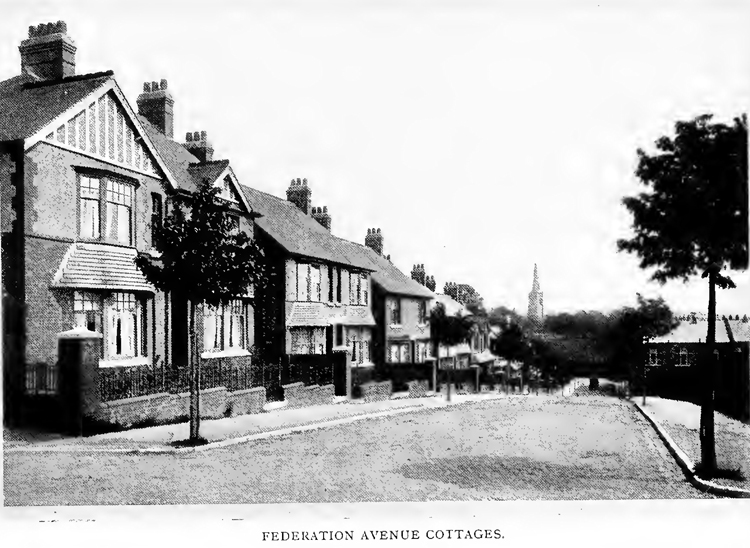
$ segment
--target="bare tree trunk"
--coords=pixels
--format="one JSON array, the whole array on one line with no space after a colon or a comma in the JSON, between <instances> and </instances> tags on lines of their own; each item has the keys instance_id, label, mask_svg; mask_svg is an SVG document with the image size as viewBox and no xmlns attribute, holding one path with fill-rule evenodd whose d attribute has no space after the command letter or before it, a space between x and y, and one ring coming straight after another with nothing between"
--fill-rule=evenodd
<instances>
[{"instance_id":1,"label":"bare tree trunk","mask_svg":"<svg viewBox=\"0 0 750 548\"><path fill-rule=\"evenodd\" d=\"M195 308L194 303L189 302L190 310L190 351L189 362L190 384L190 440L195 441L199 439L200 417L199 413L200 405L199 401L200 383L200 369L197 357L197 344L195 330Z\"/></svg>"},{"instance_id":2,"label":"bare tree trunk","mask_svg":"<svg viewBox=\"0 0 750 548\"><path fill-rule=\"evenodd\" d=\"M709 296L708 319L708 330L706 342L702 358L702 372L704 391L702 401L700 421L701 463L702 470L711 471L717 468L715 449L714 414L714 381L713 377L715 364L714 352L715 348L716 320L716 272L714 268L709 273Z\"/></svg>"}]
</instances>

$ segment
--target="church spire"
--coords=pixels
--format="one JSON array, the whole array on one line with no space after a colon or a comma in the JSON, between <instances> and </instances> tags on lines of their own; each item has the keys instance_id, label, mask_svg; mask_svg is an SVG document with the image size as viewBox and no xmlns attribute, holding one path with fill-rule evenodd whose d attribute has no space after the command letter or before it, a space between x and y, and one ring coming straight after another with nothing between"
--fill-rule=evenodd
<instances>
[{"instance_id":1,"label":"church spire","mask_svg":"<svg viewBox=\"0 0 750 548\"><path fill-rule=\"evenodd\" d=\"M533 325L535 329L540 329L543 322L544 313L543 310L543 294L540 289L537 266L535 263L533 276L532 289L529 294L528 313L527 315L529 322Z\"/></svg>"}]
</instances>

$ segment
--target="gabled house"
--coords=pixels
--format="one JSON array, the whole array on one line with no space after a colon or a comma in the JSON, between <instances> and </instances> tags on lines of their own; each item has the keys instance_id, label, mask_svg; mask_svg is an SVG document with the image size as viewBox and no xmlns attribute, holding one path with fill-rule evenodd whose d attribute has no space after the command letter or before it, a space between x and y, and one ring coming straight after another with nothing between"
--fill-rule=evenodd
<instances>
[{"instance_id":1,"label":"gabled house","mask_svg":"<svg viewBox=\"0 0 750 548\"><path fill-rule=\"evenodd\" d=\"M364 247L358 246L371 263L374 270L372 274L373 286L372 308L376 323L374 338L374 363L403 364L424 363L433 359L429 321L429 313L431 302L435 296L431 291L399 270L383 252L383 237L381 229L368 229Z\"/></svg>"},{"instance_id":2,"label":"gabled house","mask_svg":"<svg viewBox=\"0 0 750 548\"><path fill-rule=\"evenodd\" d=\"M192 192L200 180L223 187L222 197L237 219L238 230L253 231L253 213L239 190L237 179L226 161L213 161L204 133L192 134L183 144L173 141L173 100L165 80L145 84L134 111L111 72L76 75L75 46L63 21L29 28L29 38L20 44L21 74L0 83L0 187L2 191L2 249L5 340L13 349L12 361L19 365L39 362L54 364L57 360L57 333L76 328L102 334L99 367L156 366L157 362L183 366L187 360L187 303L181 294L165 295L150 285L132 261L138 253L153 253L153 227L161 223L175 194ZM248 296L240 296L231 310L207 315L206 330L215 329L200 350L204 358L247 355L252 344L252 310Z\"/></svg>"},{"instance_id":3,"label":"gabled house","mask_svg":"<svg viewBox=\"0 0 750 548\"><path fill-rule=\"evenodd\" d=\"M256 339L264 355L272 363L278 360L281 364L281 371L268 373L280 377L282 385L298 381L302 366L315 369L328 367L333 350L348 350L352 364L369 364L372 360L372 329L375 324L370 307L372 295L372 265L352 243L332 235L330 231L330 216L326 218L311 206L311 190L306 180L295 179L288 187L286 200L246 186L242 190L250 206L261 215L256 222L256 239L264 253L266 274L269 283L262 296L256 299Z\"/></svg>"},{"instance_id":4,"label":"gabled house","mask_svg":"<svg viewBox=\"0 0 750 548\"><path fill-rule=\"evenodd\" d=\"M453 368L465 369L471 365L471 361L472 347L469 341L449 347L442 345L437 345L433 355L438 358L438 366L440 369ZM451 296L444 294L436 294L432 306L433 310L438 303L444 305L446 316L466 315L469 313L465 306L455 300Z\"/></svg>"}]
</instances>

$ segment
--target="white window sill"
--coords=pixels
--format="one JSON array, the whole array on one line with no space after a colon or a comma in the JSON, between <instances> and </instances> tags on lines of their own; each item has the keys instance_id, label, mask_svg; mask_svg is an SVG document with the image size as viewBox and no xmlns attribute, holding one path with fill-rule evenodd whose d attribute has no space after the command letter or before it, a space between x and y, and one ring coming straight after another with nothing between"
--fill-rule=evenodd
<instances>
[{"instance_id":1,"label":"white window sill","mask_svg":"<svg viewBox=\"0 0 750 548\"><path fill-rule=\"evenodd\" d=\"M392 329L399 329L403 328L403 325L401 324L391 324L388 326Z\"/></svg>"},{"instance_id":2,"label":"white window sill","mask_svg":"<svg viewBox=\"0 0 750 548\"><path fill-rule=\"evenodd\" d=\"M202 352L201 356L202 359L208 359L230 357L247 356L251 355L249 351L244 349L231 349L227 350Z\"/></svg>"},{"instance_id":3,"label":"white window sill","mask_svg":"<svg viewBox=\"0 0 750 548\"><path fill-rule=\"evenodd\" d=\"M429 324L426 322L422 323L418 323L417 326L418 327L423 329L427 327Z\"/></svg>"},{"instance_id":4,"label":"white window sill","mask_svg":"<svg viewBox=\"0 0 750 548\"><path fill-rule=\"evenodd\" d=\"M147 357L132 357L130 358L99 360L99 368L128 367L133 367L150 365L152 361Z\"/></svg>"}]
</instances>

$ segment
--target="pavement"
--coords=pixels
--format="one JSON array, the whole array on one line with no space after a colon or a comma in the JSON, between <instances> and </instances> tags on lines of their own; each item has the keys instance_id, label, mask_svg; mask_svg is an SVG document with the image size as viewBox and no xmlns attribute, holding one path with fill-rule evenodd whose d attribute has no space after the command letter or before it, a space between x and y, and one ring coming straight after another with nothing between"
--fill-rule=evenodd
<instances>
[{"instance_id":1,"label":"pavement","mask_svg":"<svg viewBox=\"0 0 750 548\"><path fill-rule=\"evenodd\" d=\"M438 397L424 398L424 406L408 407L419 400L387 404L389 415L346 416L336 428L317 427L306 431L224 447L175 454L105 451L4 451L4 505L203 504L533 500L668 499L711 498L715 495L697 490L689 482L648 421L630 402L603 396L578 397L508 396L455 396L449 405ZM298 411L290 410L268 413L275 416Z\"/></svg>"},{"instance_id":2,"label":"pavement","mask_svg":"<svg viewBox=\"0 0 750 548\"><path fill-rule=\"evenodd\" d=\"M717 412L714 415L717 467L723 472L720 476L706 480L696 475L696 466L701 457L699 432L701 411L700 406L687 402L651 397L646 398L646 405L639 396L633 400L635 404L651 423L696 488L722 496L741 498L750 498L750 425L737 421Z\"/></svg>"},{"instance_id":3,"label":"pavement","mask_svg":"<svg viewBox=\"0 0 750 548\"><path fill-rule=\"evenodd\" d=\"M189 438L189 426L187 422L135 429L83 437L68 437L63 435L24 431L4 430L4 451L58 451L95 450L173 452L203 450L274 436L350 423L362 419L393 415L423 409L510 397L525 397L520 394L506 395L497 391L478 394L452 394L450 403L442 393L419 398L396 397L386 401L368 402L344 400L333 404L296 408L279 407L262 413L219 419L202 419L199 433L208 443L202 446L190 447L175 447L174 442Z\"/></svg>"}]
</instances>

